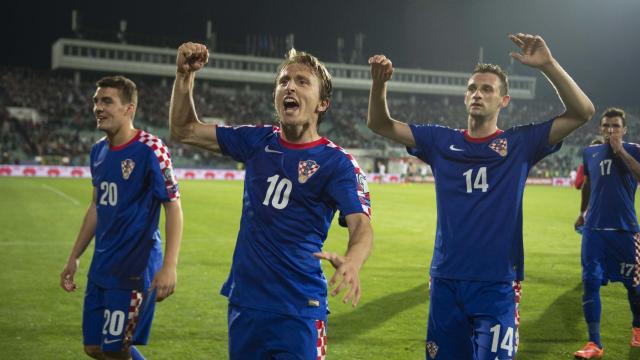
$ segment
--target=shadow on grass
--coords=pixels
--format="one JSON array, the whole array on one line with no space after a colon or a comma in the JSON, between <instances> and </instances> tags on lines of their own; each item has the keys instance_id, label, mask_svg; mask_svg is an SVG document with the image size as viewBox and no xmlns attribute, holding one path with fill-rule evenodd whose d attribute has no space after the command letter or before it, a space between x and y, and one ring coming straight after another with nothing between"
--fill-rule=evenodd
<instances>
[{"instance_id":1,"label":"shadow on grass","mask_svg":"<svg viewBox=\"0 0 640 360\"><path fill-rule=\"evenodd\" d=\"M426 306L427 300L427 284L423 283L408 290L387 295L372 302L367 303L353 311L335 316L329 316L329 328L331 339L331 343L341 343L349 340L384 324L385 322L399 313L418 305ZM418 321L426 321L426 319L421 319Z\"/></svg>"},{"instance_id":2,"label":"shadow on grass","mask_svg":"<svg viewBox=\"0 0 640 360\"><path fill-rule=\"evenodd\" d=\"M582 283L578 283L571 289L559 296L545 311L536 322L525 322L520 326L521 346L518 352L518 359L534 360L551 359L573 359L573 352L578 349L565 349L557 350L556 344L573 343L585 337L581 304L582 292ZM535 301L535 299L528 299L525 294L522 302ZM556 348L551 354L549 348ZM526 319L527 313L521 315Z\"/></svg>"}]
</instances>

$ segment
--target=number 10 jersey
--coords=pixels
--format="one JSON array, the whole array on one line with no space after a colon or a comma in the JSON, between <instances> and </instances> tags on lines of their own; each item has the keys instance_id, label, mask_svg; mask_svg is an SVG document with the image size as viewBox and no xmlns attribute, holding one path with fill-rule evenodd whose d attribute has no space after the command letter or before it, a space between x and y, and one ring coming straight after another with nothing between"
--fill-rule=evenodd
<instances>
[{"instance_id":1,"label":"number 10 jersey","mask_svg":"<svg viewBox=\"0 0 640 360\"><path fill-rule=\"evenodd\" d=\"M220 292L236 305L283 314L325 320L327 315L327 284L318 259L312 254L321 250L336 210L340 210L340 219L349 214L363 213L370 217L370 201L365 175L351 155L325 138L306 144L291 144L282 139L279 128L270 126L251 126L229 127L217 126L216 134L222 153L245 164L246 172L244 184L242 216L230 273Z\"/></svg>"}]
</instances>

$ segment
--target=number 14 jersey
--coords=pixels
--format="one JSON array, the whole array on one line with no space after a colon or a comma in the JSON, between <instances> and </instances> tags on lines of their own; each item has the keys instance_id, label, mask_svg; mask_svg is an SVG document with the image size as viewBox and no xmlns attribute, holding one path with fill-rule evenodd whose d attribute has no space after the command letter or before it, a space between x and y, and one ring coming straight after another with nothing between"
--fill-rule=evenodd
<instances>
[{"instance_id":1,"label":"number 14 jersey","mask_svg":"<svg viewBox=\"0 0 640 360\"><path fill-rule=\"evenodd\" d=\"M543 123L517 126L505 131L499 130L487 138L471 138L466 131L435 125L410 125L416 144L416 148L408 148L409 153L430 164L435 178L437 209L437 224L434 251L430 272L431 276L451 279L485 281L510 281L523 280L522 202L525 183L532 166L546 156L558 150L562 144L552 146L547 143L553 119Z\"/></svg>"}]
</instances>

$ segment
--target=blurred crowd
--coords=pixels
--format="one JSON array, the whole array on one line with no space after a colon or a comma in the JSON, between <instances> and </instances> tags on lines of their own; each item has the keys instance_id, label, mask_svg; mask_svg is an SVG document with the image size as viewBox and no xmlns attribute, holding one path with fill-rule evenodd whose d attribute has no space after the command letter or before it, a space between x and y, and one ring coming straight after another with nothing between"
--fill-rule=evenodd
<instances>
[{"instance_id":1,"label":"blurred crowd","mask_svg":"<svg viewBox=\"0 0 640 360\"><path fill-rule=\"evenodd\" d=\"M28 163L86 165L90 148L103 135L95 129L95 120L92 113L92 98L99 75L87 73L80 74L16 68L0 68L0 131L2 163ZM197 112L204 121L229 125L252 124L270 124L275 122L271 87L222 85L201 80L196 83L194 95ZM229 159L174 142L169 139L168 116L172 79L144 78L132 76L139 88L139 104L135 122L136 126L160 136L170 146L177 167L192 167L236 168L237 164ZM360 92L349 93L337 91L330 109L320 125L320 133L345 148L389 149L397 146L366 129L368 94ZM466 128L466 111L461 97L391 95L389 99L389 108L393 117L407 122L440 124L456 128ZM598 121L592 121L565 140L563 150L543 160L532 169L532 175L538 177L568 176L580 160L581 149L597 135ZM512 100L511 104L500 113L499 126L504 129L514 126L549 119L562 112L562 104L540 101ZM640 109L622 107L627 111L628 141L636 142ZM28 116L11 113L14 108L35 109L34 113Z\"/></svg>"}]
</instances>

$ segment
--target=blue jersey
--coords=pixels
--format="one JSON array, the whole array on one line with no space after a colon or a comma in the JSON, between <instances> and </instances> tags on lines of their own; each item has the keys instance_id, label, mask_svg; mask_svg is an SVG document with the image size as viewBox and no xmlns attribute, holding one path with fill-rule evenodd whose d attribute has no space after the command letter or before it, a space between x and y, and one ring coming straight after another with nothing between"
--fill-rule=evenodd
<instances>
[{"instance_id":1,"label":"blue jersey","mask_svg":"<svg viewBox=\"0 0 640 360\"><path fill-rule=\"evenodd\" d=\"M489 281L510 281L523 279L522 202L525 183L530 169L533 165L547 155L558 150L561 145L551 146L547 143L553 119L543 123L515 127L503 132L499 131L486 138L471 138L463 131L436 125L410 125L416 144L416 148L408 148L409 153L431 165L435 179L437 210L437 225L434 252L430 270L431 276L451 279Z\"/></svg>"},{"instance_id":2,"label":"blue jersey","mask_svg":"<svg viewBox=\"0 0 640 360\"><path fill-rule=\"evenodd\" d=\"M96 190L97 227L95 233L95 248L88 278L104 288L112 288L144 290L149 286L154 274L162 265L162 253L158 226L161 203L179 199L178 185L174 176L169 152L160 139L143 131L138 131L135 137L126 144L116 147L111 147L105 137L93 146L90 156L90 164L93 185Z\"/></svg>"},{"instance_id":3,"label":"blue jersey","mask_svg":"<svg viewBox=\"0 0 640 360\"><path fill-rule=\"evenodd\" d=\"M590 196L587 215L585 221L585 227L592 229L616 229L636 232L640 231L638 225L634 204L637 182L623 161L614 154L609 144L601 144L588 147L583 151L584 174L590 179ZM638 144L623 143L625 150L638 161L640 161L640 149Z\"/></svg>"},{"instance_id":4,"label":"blue jersey","mask_svg":"<svg viewBox=\"0 0 640 360\"><path fill-rule=\"evenodd\" d=\"M370 204L365 174L360 169L352 156L325 138L311 143L300 145L288 143L282 139L278 128L270 126L260 127L243 126L239 127L217 127L217 140L223 153L245 164L246 172L244 184L242 217L230 274L221 291L235 305L283 314L321 319L327 319L327 285L319 261L312 254L321 250L336 210L340 211L341 217L355 213L364 213L370 216Z\"/></svg>"}]
</instances>

